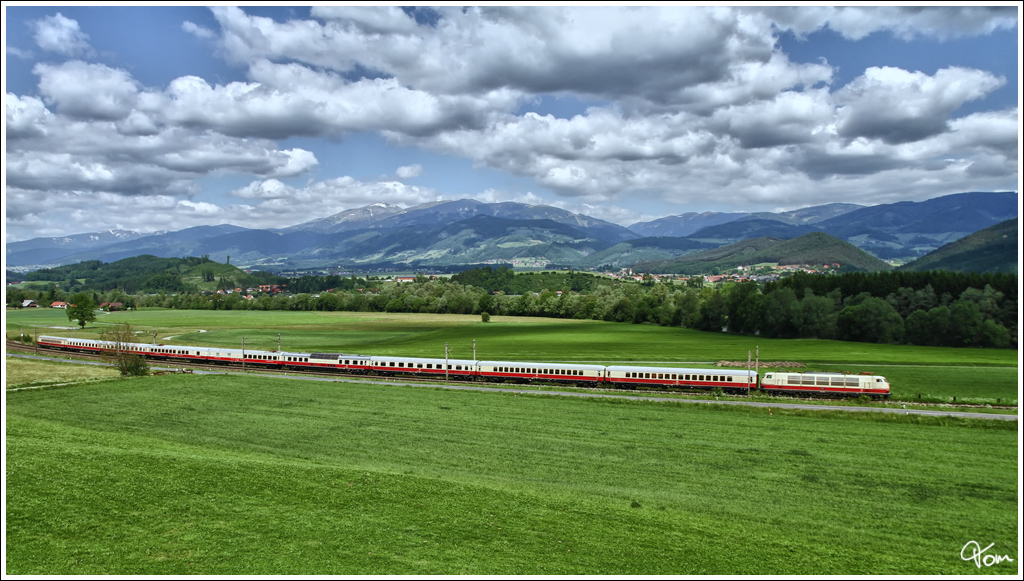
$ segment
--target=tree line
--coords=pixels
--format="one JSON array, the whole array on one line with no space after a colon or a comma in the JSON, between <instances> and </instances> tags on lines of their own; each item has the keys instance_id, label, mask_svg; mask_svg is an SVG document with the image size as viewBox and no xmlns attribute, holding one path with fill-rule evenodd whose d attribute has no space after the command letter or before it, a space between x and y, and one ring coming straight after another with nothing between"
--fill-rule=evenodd
<instances>
[{"instance_id":1,"label":"tree line","mask_svg":"<svg viewBox=\"0 0 1024 581\"><path fill-rule=\"evenodd\" d=\"M339 311L506 315L587 319L681 327L718 332L724 331L781 338L812 338L914 345L1015 348L1018 344L1016 275L964 275L953 273L853 273L837 275L797 275L764 285L748 282L710 286L621 281L575 272L516 274L508 267L484 268L433 281L421 276L417 281L372 288L380 282L333 276L312 276L286 280L290 294L258 294L252 301L239 294L166 293L129 296L120 291L93 295L96 305L103 300L132 306L183 309L240 310Z\"/></svg>"}]
</instances>

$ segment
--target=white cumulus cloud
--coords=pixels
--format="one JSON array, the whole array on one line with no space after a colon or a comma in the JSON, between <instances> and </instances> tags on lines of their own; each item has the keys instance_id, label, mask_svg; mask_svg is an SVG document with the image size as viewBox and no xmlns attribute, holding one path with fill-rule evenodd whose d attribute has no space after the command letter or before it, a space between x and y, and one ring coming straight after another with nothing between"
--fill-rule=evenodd
<instances>
[{"instance_id":1,"label":"white cumulus cloud","mask_svg":"<svg viewBox=\"0 0 1024 581\"><path fill-rule=\"evenodd\" d=\"M52 16L45 17L32 23L34 31L34 40L41 49L62 54L68 56L85 56L91 53L92 49L88 41L89 36L82 31L77 21L65 17L59 12Z\"/></svg>"}]
</instances>

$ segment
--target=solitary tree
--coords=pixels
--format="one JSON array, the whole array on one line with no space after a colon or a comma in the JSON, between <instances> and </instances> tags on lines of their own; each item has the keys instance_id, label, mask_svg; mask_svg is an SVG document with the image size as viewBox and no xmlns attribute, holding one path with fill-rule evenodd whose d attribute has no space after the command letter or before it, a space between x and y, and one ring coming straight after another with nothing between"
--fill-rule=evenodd
<instances>
[{"instance_id":1,"label":"solitary tree","mask_svg":"<svg viewBox=\"0 0 1024 581\"><path fill-rule=\"evenodd\" d=\"M95 310L96 306L94 301L91 295L87 293L75 293L69 300L66 311L69 321L77 321L82 329L88 323L96 320Z\"/></svg>"}]
</instances>

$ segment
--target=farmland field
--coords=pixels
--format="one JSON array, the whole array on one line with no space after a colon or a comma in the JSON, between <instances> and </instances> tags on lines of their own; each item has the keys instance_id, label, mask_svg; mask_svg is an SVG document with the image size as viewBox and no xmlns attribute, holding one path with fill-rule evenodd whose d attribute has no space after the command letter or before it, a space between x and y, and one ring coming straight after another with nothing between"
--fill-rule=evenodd
<instances>
[{"instance_id":1,"label":"farmland field","mask_svg":"<svg viewBox=\"0 0 1024 581\"><path fill-rule=\"evenodd\" d=\"M7 357L5 364L5 388L10 389L57 385L70 382L79 383L83 381L111 379L118 376L118 372L110 367L92 366L68 363L55 363L30 361Z\"/></svg>"},{"instance_id":2,"label":"farmland field","mask_svg":"<svg viewBox=\"0 0 1024 581\"><path fill-rule=\"evenodd\" d=\"M1018 574L1018 438L1017 423L733 408L575 399L240 376L154 376L6 394L7 574L375 574L638 574ZM1015 560L979 568L959 554L970 540Z\"/></svg>"},{"instance_id":3,"label":"farmland field","mask_svg":"<svg viewBox=\"0 0 1024 581\"><path fill-rule=\"evenodd\" d=\"M1017 403L1019 390L1018 350L961 349L812 340L784 340L645 325L556 319L493 317L490 323L481 323L479 316L332 312L188 311L145 309L135 312L105 314L75 335L95 338L112 323L128 322L141 332L139 342L152 342L154 332L159 343L240 347L243 336L249 349L277 350L279 334L282 351L339 352L385 355L443 357L445 343L449 344L452 358L472 358L475 339L479 359L575 362L610 364L641 362L684 363L689 366L710 367L720 360L746 361L749 353L759 350L761 361L793 361L806 364L805 370L868 372L887 376L892 384L894 397L929 401L964 401L985 404ZM62 310L33 309L7 312L7 335L16 336L20 331L71 335L70 324Z\"/></svg>"}]
</instances>

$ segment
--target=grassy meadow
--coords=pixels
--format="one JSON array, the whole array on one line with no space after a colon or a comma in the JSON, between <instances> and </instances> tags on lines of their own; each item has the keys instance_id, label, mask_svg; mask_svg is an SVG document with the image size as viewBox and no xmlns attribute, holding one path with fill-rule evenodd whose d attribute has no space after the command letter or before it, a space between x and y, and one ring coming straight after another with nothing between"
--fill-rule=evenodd
<instances>
[{"instance_id":1,"label":"grassy meadow","mask_svg":"<svg viewBox=\"0 0 1024 581\"><path fill-rule=\"evenodd\" d=\"M472 358L475 339L478 359L490 359L615 364L634 363L679 364L710 368L720 360L743 361L759 347L760 361L793 361L805 364L807 370L866 372L888 376L896 398L937 402L953 400L992 405L1018 402L1019 392L1018 350L961 349L812 340L782 340L645 325L557 319L495 317L483 324L478 316L333 312L187 311L144 309L140 311L103 314L83 330L74 330L75 336L95 338L109 325L129 321L140 333L139 342L152 342L154 332L159 343L240 347L243 336L249 349L277 350L279 336L282 350L305 352L339 352L384 355L443 357L447 341L452 358ZM70 335L72 325L62 310L50 309L7 311L7 335L16 336L19 332Z\"/></svg>"},{"instance_id":2,"label":"grassy meadow","mask_svg":"<svg viewBox=\"0 0 1024 581\"><path fill-rule=\"evenodd\" d=\"M7 357L5 363L5 389L18 389L46 387L86 381L94 381L107 380L119 377L119 373L112 367L84 365L76 363L60 363L36 361Z\"/></svg>"},{"instance_id":3,"label":"grassy meadow","mask_svg":"<svg viewBox=\"0 0 1024 581\"><path fill-rule=\"evenodd\" d=\"M807 412L564 398L244 376L166 375L6 393L6 573L36 575L276 574L473 575L936 574L1018 574L1018 423L891 415ZM979 569L960 557L961 548L973 540L1015 560Z\"/></svg>"}]
</instances>

